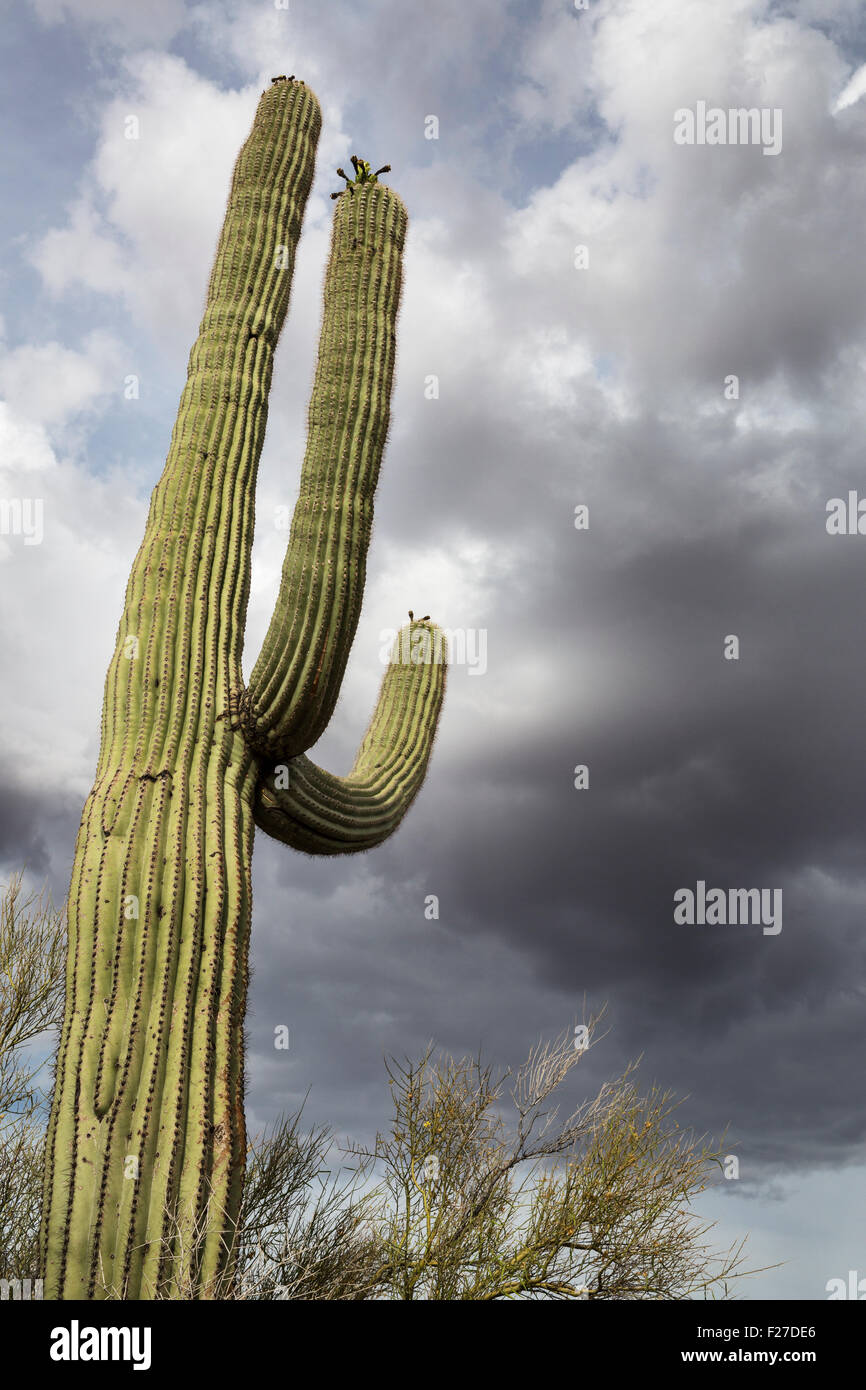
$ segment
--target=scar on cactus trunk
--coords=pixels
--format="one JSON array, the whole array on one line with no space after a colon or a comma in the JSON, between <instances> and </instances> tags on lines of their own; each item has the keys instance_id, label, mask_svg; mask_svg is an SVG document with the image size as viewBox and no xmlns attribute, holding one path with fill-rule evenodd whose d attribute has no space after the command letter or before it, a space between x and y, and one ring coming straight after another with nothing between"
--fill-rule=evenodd
<instances>
[{"instance_id":1,"label":"scar on cactus trunk","mask_svg":"<svg viewBox=\"0 0 866 1390\"><path fill-rule=\"evenodd\" d=\"M248 976L254 826L307 853L333 855L370 849L396 830L424 779L444 694L446 660L400 660L402 629L353 769L345 779L329 775L305 756L331 720L360 614L376 487L389 421L407 210L392 189L367 176L335 205L307 447L276 608L247 688L242 685L241 658L249 587L256 473L264 436L273 354L287 310L295 253L321 126L320 103L304 83L287 79L265 91L234 171L227 211L164 472L152 495L144 538L133 565L105 689L99 762L79 830L69 893L67 991L47 1145L41 1242L46 1298L219 1297L231 1288L245 1160L243 1027ZM427 622L410 624L411 636L440 643L445 634Z\"/></svg>"}]
</instances>

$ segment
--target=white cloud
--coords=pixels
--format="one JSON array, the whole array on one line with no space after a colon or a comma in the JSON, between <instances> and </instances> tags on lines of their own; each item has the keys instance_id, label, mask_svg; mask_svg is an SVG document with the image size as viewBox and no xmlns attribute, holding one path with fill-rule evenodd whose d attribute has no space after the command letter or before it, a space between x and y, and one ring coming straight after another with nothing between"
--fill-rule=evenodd
<instances>
[{"instance_id":1,"label":"white cloud","mask_svg":"<svg viewBox=\"0 0 866 1390\"><path fill-rule=\"evenodd\" d=\"M133 45L143 42L166 43L185 25L188 19L185 0L147 0L146 4L130 4L128 0L29 0L39 20L49 26L68 21L95 31L98 39Z\"/></svg>"},{"instance_id":2,"label":"white cloud","mask_svg":"<svg viewBox=\"0 0 866 1390\"><path fill-rule=\"evenodd\" d=\"M43 427L30 421L16 418L7 405L0 401L0 439L2 443L0 454L5 475L19 475L31 472L40 472L55 465L55 456Z\"/></svg>"},{"instance_id":3,"label":"white cloud","mask_svg":"<svg viewBox=\"0 0 866 1390\"><path fill-rule=\"evenodd\" d=\"M843 173L851 157L827 111L840 68L839 57L825 36L785 20L765 21L758 3L685 7L671 0L648 6L621 0L606 8L596 26L591 75L601 114L616 138L565 169L553 187L538 189L526 206L507 215L503 238L513 317L525 325L557 324L589 345L593 356L613 355L654 403L694 396L695 380L740 371L753 382L776 370L780 351L806 357L823 342L819 324L862 312L862 282L842 231L866 212L866 180ZM673 142L673 112L702 98L710 104L782 108L784 149L778 158L763 158L758 148L687 148ZM573 250L580 243L589 247L589 269L573 269ZM815 186L828 188L824 199L814 197Z\"/></svg>"},{"instance_id":4,"label":"white cloud","mask_svg":"<svg viewBox=\"0 0 866 1390\"><path fill-rule=\"evenodd\" d=\"M122 300L131 315L134 329L143 330L179 368L184 364L199 325L210 270L223 219L234 163L251 126L261 88L258 84L236 91L224 91L191 70L184 61L172 55L143 51L124 60L126 92L110 101L101 115L97 150L64 226L49 230L34 247L30 259L55 297L83 288ZM309 265L310 242L323 263L332 208L329 198L317 192L309 198L298 261ZM332 186L326 168L345 159L346 137L341 130L338 109L331 105L323 110L324 127L316 164ZM296 274L291 307L296 327L318 324L322 268L316 267L309 295ZM130 115L138 120L138 139L125 138Z\"/></svg>"},{"instance_id":5,"label":"white cloud","mask_svg":"<svg viewBox=\"0 0 866 1390\"><path fill-rule=\"evenodd\" d=\"M200 317L210 267L225 209L233 164L250 127L257 93L220 91L174 56L145 53L127 59L128 92L110 102L102 115L97 153L65 228L50 230L36 246L31 259L55 295L77 286L122 297L136 320L158 340L164 333L187 343ZM138 139L126 139L128 115L138 119Z\"/></svg>"},{"instance_id":6,"label":"white cloud","mask_svg":"<svg viewBox=\"0 0 866 1390\"><path fill-rule=\"evenodd\" d=\"M3 634L4 658L0 668L0 704L5 712L0 738L0 759L18 784L37 790L53 785L86 794L95 764L103 683L121 612L126 578L143 529L146 504L135 496L137 480L122 469L96 478L83 468L57 458L43 426L17 416L7 405L0 403L0 497L41 503L43 536L40 544L27 546L21 534L0 535L0 630Z\"/></svg>"},{"instance_id":7,"label":"white cloud","mask_svg":"<svg viewBox=\"0 0 866 1390\"><path fill-rule=\"evenodd\" d=\"M86 195L70 206L67 226L48 231L32 250L30 260L42 277L47 289L54 294L61 294L72 285L80 285L101 293L121 295L125 289L127 273L120 244L109 235L107 227Z\"/></svg>"},{"instance_id":8,"label":"white cloud","mask_svg":"<svg viewBox=\"0 0 866 1390\"><path fill-rule=\"evenodd\" d=\"M25 344L5 354L0 351L0 393L17 415L42 425L58 426L75 414L94 408L111 391L121 392L123 380L118 363L122 361L121 346L112 335L101 330L94 330L84 339L81 352L67 348L54 341L39 345Z\"/></svg>"},{"instance_id":9,"label":"white cloud","mask_svg":"<svg viewBox=\"0 0 866 1390\"><path fill-rule=\"evenodd\" d=\"M574 125L584 113L590 97L593 16L590 10L580 12L562 6L559 0L543 0L539 20L528 32L520 46L519 60L524 79L514 90L513 107L525 126L534 131L561 130Z\"/></svg>"},{"instance_id":10,"label":"white cloud","mask_svg":"<svg viewBox=\"0 0 866 1390\"><path fill-rule=\"evenodd\" d=\"M863 64L854 74L833 105L834 114L855 104L866 92L866 64Z\"/></svg>"}]
</instances>

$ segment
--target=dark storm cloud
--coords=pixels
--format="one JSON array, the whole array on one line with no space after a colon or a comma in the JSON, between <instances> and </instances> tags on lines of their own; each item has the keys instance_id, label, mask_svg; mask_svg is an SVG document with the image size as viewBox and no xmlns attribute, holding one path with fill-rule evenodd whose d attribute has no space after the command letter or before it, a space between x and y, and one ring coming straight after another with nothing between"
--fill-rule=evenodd
<instances>
[{"instance_id":1,"label":"dark storm cloud","mask_svg":"<svg viewBox=\"0 0 866 1390\"><path fill-rule=\"evenodd\" d=\"M47 788L41 795L7 777L0 785L0 864L4 872L4 880L10 874L26 868L28 878L38 883L47 882L57 902L61 901L66 892L72 860L72 849L81 809L75 796L62 792L59 797L55 788Z\"/></svg>"}]
</instances>

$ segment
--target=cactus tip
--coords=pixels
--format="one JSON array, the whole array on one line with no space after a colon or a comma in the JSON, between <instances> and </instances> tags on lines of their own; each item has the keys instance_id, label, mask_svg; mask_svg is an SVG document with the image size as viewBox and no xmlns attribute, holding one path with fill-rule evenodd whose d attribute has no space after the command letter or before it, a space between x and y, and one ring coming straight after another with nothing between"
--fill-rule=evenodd
<instances>
[{"instance_id":1,"label":"cactus tip","mask_svg":"<svg viewBox=\"0 0 866 1390\"><path fill-rule=\"evenodd\" d=\"M355 187L367 184L374 184L378 182L378 176L383 173L391 171L391 164L386 164L373 172L369 162L362 160L354 153L351 157L351 163L355 172L355 179L350 179L342 168L338 167L336 173L346 181L346 188L331 194L332 199L340 197L347 190L353 195Z\"/></svg>"}]
</instances>

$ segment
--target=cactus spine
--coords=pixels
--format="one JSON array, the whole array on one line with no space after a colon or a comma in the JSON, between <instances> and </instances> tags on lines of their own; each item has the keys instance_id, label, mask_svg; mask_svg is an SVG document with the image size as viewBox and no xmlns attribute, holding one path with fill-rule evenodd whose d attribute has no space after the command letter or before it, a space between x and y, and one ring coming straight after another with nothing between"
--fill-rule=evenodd
<instances>
[{"instance_id":1,"label":"cactus spine","mask_svg":"<svg viewBox=\"0 0 866 1390\"><path fill-rule=\"evenodd\" d=\"M81 819L70 886L66 1010L58 1055L45 1170L42 1246L46 1298L215 1297L231 1288L246 1147L243 1106L243 1036L251 907L251 864L255 825L308 854L338 854L367 849L393 833L423 781L444 693L445 661L400 661L396 648L354 769L346 779L330 776L305 756L332 715L360 613L374 496L389 420L406 211L392 189L368 179L335 204L318 362L309 416L309 437L278 602L248 689L242 688L241 659L249 587L256 473L264 436L274 351L287 310L296 246L313 171L322 114L316 97L302 82L289 79L265 91L234 171L226 217L163 475L154 490L143 541L132 567L116 648L107 673L98 771ZM412 640L442 637L431 623L414 624Z\"/></svg>"}]
</instances>

